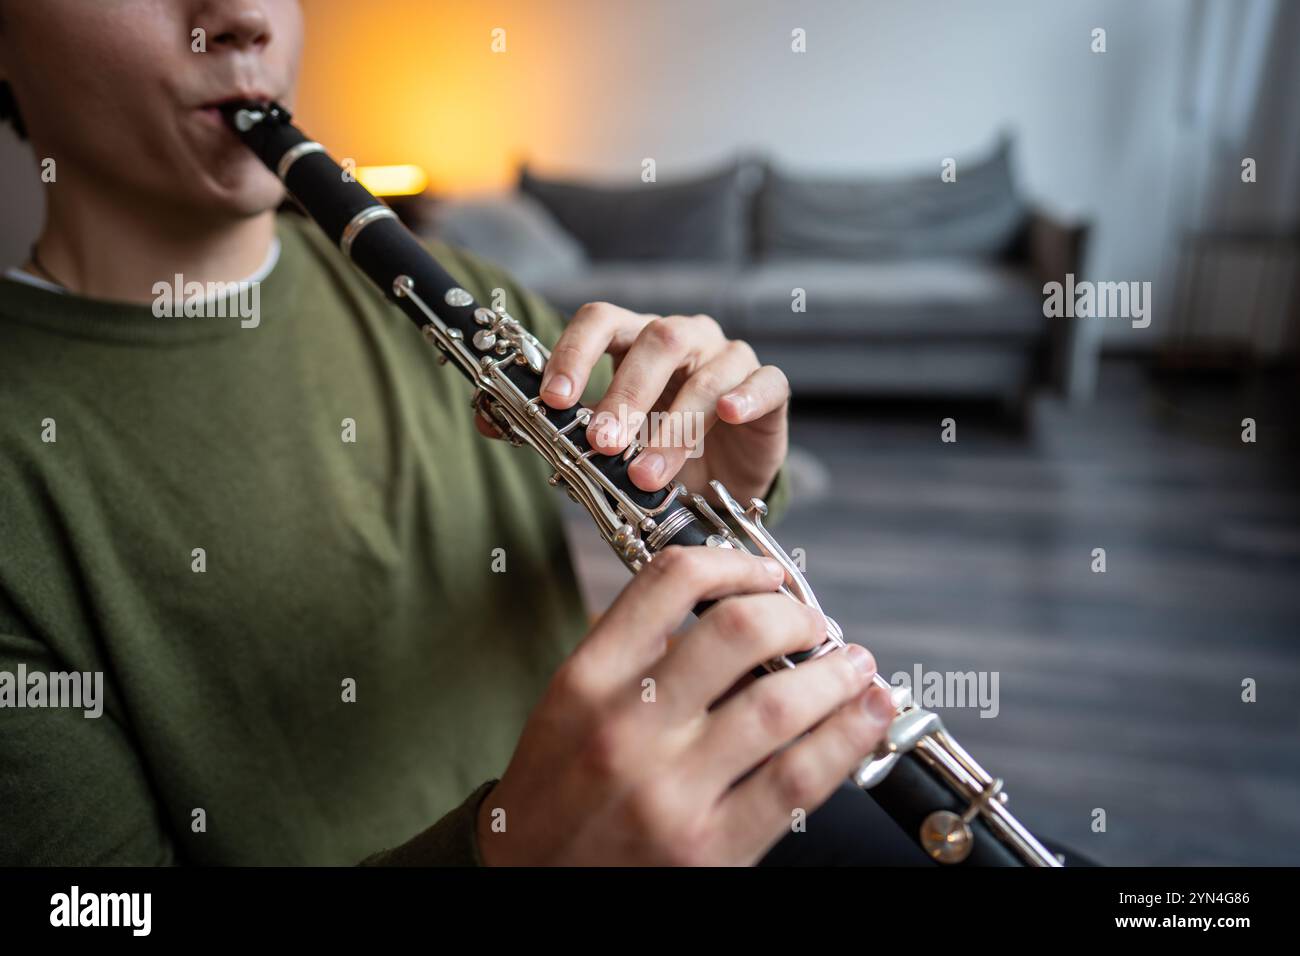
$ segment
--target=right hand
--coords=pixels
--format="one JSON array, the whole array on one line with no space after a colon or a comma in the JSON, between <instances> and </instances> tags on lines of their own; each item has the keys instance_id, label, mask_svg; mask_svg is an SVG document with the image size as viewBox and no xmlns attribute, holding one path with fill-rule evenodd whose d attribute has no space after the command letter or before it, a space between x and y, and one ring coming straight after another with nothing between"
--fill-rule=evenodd
<instances>
[{"instance_id":1,"label":"right hand","mask_svg":"<svg viewBox=\"0 0 1300 956\"><path fill-rule=\"evenodd\" d=\"M814 648L826 638L823 614L778 593L781 569L769 559L729 549L671 547L656 555L628 586L557 673L527 723L507 770L479 807L477 834L481 855L488 865L746 865L754 863L791 828L796 809L811 813L877 745L894 713L887 691L871 684L876 667L872 654L855 645L755 681L727 696L754 667L779 655ZM668 638L694 605L709 598L718 602L669 647ZM653 679L653 702L642 683Z\"/></svg>"}]
</instances>

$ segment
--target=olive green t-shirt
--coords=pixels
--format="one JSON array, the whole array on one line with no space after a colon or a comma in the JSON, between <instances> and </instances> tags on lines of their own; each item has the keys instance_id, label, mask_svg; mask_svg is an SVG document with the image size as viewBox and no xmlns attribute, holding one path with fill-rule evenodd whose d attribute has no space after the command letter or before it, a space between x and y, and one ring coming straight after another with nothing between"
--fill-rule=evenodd
<instances>
[{"instance_id":1,"label":"olive green t-shirt","mask_svg":"<svg viewBox=\"0 0 1300 956\"><path fill-rule=\"evenodd\" d=\"M260 287L260 320L254 328L236 318L156 318L149 306L102 302L0 281L0 674L102 673L102 715L88 718L81 708L0 706L0 864L259 864L474 863L473 806L507 764L525 719L556 667L584 633L586 621L547 469L537 454L479 436L468 404L470 387L311 225L293 214L280 216L281 258ZM503 289L511 312L549 344L561 330L557 314L498 270L460 251L434 244L438 260L482 302ZM606 358L585 395L593 401L609 382Z\"/></svg>"}]
</instances>

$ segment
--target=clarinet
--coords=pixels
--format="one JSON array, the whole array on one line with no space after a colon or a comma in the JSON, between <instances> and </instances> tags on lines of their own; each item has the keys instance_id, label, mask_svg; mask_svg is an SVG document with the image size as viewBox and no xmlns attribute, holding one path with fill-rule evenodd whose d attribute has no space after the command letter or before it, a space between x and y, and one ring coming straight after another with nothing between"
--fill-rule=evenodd
<instances>
[{"instance_id":1,"label":"clarinet","mask_svg":"<svg viewBox=\"0 0 1300 956\"><path fill-rule=\"evenodd\" d=\"M549 480L589 511L605 541L634 574L670 545L732 548L753 551L777 560L786 574L780 590L796 601L822 609L804 575L762 523L768 508L759 498L742 507L717 480L709 483L735 528L700 495L691 493L678 481L657 492L642 492L627 477L628 464L642 448L635 442L622 454L602 455L589 446L584 435L592 412L582 406L559 411L544 405L539 396L541 377L550 353L546 347L503 308L483 308L443 268L396 216L293 124L291 114L278 103L235 102L221 108L227 124L285 185L289 194L341 250L414 324L439 353L439 364L453 363L474 387L471 406L493 423L513 446L528 445L554 470ZM946 731L938 715L918 706L907 687L894 687L878 674L874 681L890 692L897 712L880 747L850 775L935 862L948 865L1058 867L1064 864L1009 812L1002 780L993 778ZM760 673L790 668L846 645L841 627L827 615L827 638L818 648L767 662Z\"/></svg>"}]
</instances>

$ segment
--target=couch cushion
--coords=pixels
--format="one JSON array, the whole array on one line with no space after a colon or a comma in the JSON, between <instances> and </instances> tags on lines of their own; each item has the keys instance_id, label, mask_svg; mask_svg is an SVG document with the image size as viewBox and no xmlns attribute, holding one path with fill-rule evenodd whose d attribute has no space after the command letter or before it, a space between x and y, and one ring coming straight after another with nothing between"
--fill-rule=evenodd
<instances>
[{"instance_id":1,"label":"couch cushion","mask_svg":"<svg viewBox=\"0 0 1300 956\"><path fill-rule=\"evenodd\" d=\"M1040 368L1034 349L998 340L949 341L941 339L918 341L864 341L838 343L832 349L815 341L755 340L760 361L778 365L787 376L795 395L907 395L994 396L1009 402L1019 399Z\"/></svg>"},{"instance_id":2,"label":"couch cushion","mask_svg":"<svg viewBox=\"0 0 1300 956\"><path fill-rule=\"evenodd\" d=\"M726 267L693 265L681 263L597 263L578 276L548 278L535 284L533 288L556 308L569 315L582 305L594 301L607 301L634 311L661 314L711 314L725 325L727 321L729 291L735 279L736 272Z\"/></svg>"},{"instance_id":3,"label":"couch cushion","mask_svg":"<svg viewBox=\"0 0 1300 956\"><path fill-rule=\"evenodd\" d=\"M1015 191L1010 162L1011 142L1003 137L990 157L980 162L958 162L956 182L942 183L937 163L933 173L906 177L844 177L795 175L770 167L756 204L757 252L764 259L812 258L869 259L926 256L999 256L1011 245L1024 222L1027 209Z\"/></svg>"},{"instance_id":4,"label":"couch cushion","mask_svg":"<svg viewBox=\"0 0 1300 956\"><path fill-rule=\"evenodd\" d=\"M487 194L442 200L434 206L430 218L430 233L452 245L460 247L502 266L519 282L529 286L547 278L569 277L578 274L586 264L586 257L579 243L561 227L536 200L512 190L509 194Z\"/></svg>"},{"instance_id":5,"label":"couch cushion","mask_svg":"<svg viewBox=\"0 0 1300 956\"><path fill-rule=\"evenodd\" d=\"M1008 266L973 259L923 260L850 263L836 262L802 262L768 263L747 272L734 288L736 332L754 337L797 336L812 333L832 338L1035 337L1045 329L1041 291L1029 273ZM805 289L806 313L792 313L793 289Z\"/></svg>"},{"instance_id":6,"label":"couch cushion","mask_svg":"<svg viewBox=\"0 0 1300 956\"><path fill-rule=\"evenodd\" d=\"M525 168L521 173L520 189L538 200L582 245L590 259L608 261L656 259L696 262L738 263L745 254L747 239L747 214L750 178L744 165L735 164L719 172L687 181L650 183L625 186L593 185L541 178Z\"/></svg>"}]
</instances>

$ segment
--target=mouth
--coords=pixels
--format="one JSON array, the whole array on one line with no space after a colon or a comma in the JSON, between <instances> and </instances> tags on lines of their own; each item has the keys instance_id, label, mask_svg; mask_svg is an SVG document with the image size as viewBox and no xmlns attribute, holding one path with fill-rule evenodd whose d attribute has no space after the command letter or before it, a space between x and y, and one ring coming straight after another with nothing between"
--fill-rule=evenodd
<instances>
[{"instance_id":1,"label":"mouth","mask_svg":"<svg viewBox=\"0 0 1300 956\"><path fill-rule=\"evenodd\" d=\"M236 94L203 103L196 108L196 112L208 123L223 128L227 128L224 118L224 113L233 108L249 104L266 104L274 101L274 97L264 91L256 90Z\"/></svg>"}]
</instances>

